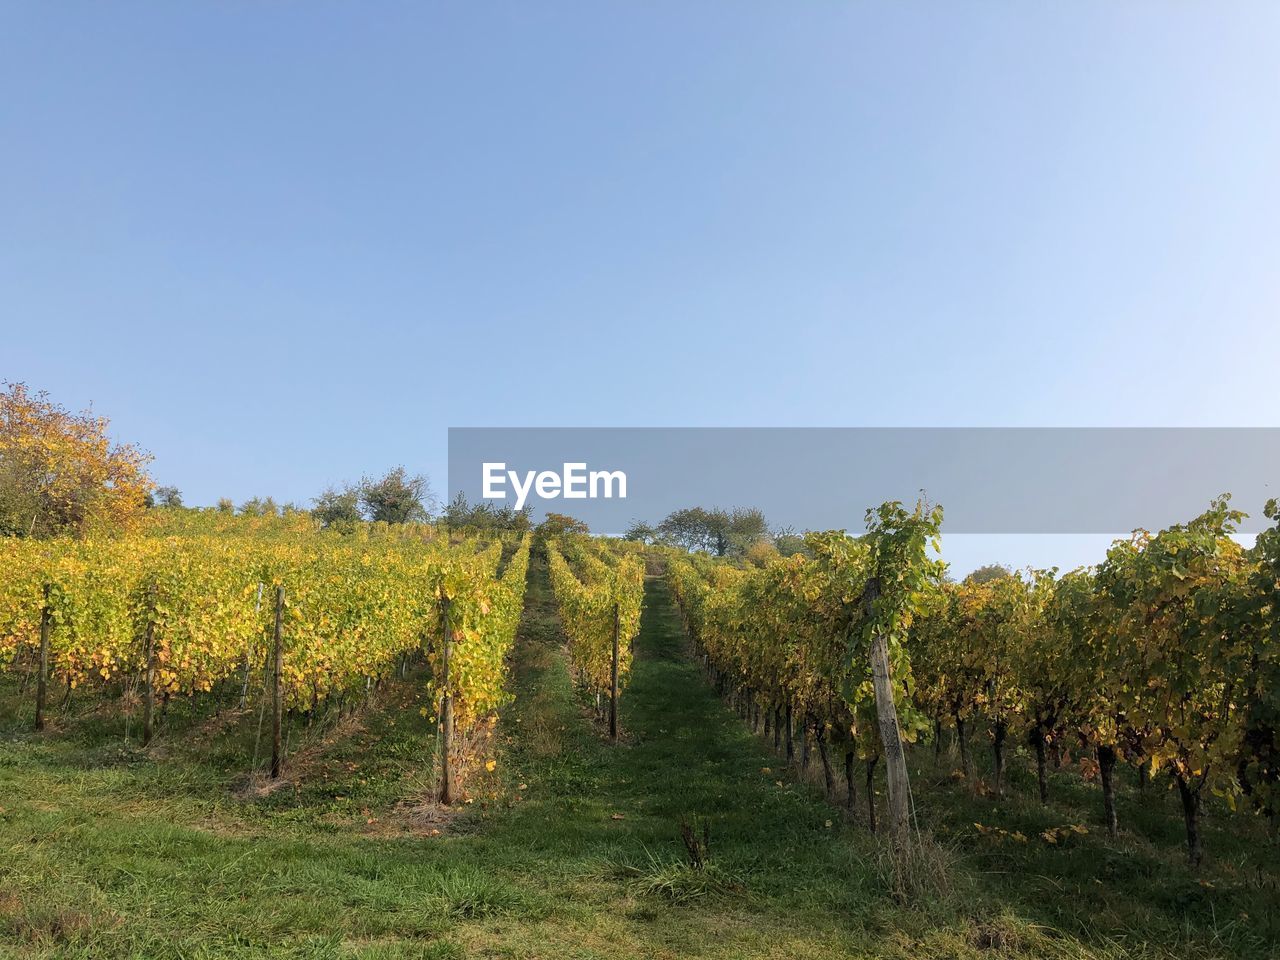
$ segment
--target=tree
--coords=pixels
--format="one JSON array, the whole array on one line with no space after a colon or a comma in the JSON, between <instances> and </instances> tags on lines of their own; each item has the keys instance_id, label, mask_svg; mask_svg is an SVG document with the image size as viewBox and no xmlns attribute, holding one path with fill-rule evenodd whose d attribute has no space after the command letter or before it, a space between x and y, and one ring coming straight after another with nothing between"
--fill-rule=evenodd
<instances>
[{"instance_id":1,"label":"tree","mask_svg":"<svg viewBox=\"0 0 1280 960\"><path fill-rule=\"evenodd\" d=\"M152 483L145 469L151 457L130 444L113 444L107 434L109 421L88 411L74 414L49 400L47 393L31 394L23 383L11 383L0 395L0 534L45 537L66 533L82 536L91 532L127 529L139 519Z\"/></svg>"},{"instance_id":2,"label":"tree","mask_svg":"<svg viewBox=\"0 0 1280 960\"><path fill-rule=\"evenodd\" d=\"M474 511L463 491L458 491L445 507L442 518L446 525L450 528L464 527L468 525Z\"/></svg>"},{"instance_id":3,"label":"tree","mask_svg":"<svg viewBox=\"0 0 1280 960\"><path fill-rule=\"evenodd\" d=\"M328 487L317 497L313 499L313 516L326 528L334 526L350 525L360 522L363 518L361 511L359 488L345 484L342 488Z\"/></svg>"},{"instance_id":4,"label":"tree","mask_svg":"<svg viewBox=\"0 0 1280 960\"><path fill-rule=\"evenodd\" d=\"M492 529L504 530L523 533L531 529L532 525L531 516L531 509L527 506L517 510L510 505L504 505L499 509L485 503L485 515L489 520Z\"/></svg>"},{"instance_id":5,"label":"tree","mask_svg":"<svg viewBox=\"0 0 1280 960\"><path fill-rule=\"evenodd\" d=\"M160 486L155 489L153 496L154 505L160 507L175 507L179 508L184 506L180 490L175 486Z\"/></svg>"},{"instance_id":6,"label":"tree","mask_svg":"<svg viewBox=\"0 0 1280 960\"><path fill-rule=\"evenodd\" d=\"M278 516L280 510L273 497L269 496L265 498L253 497L241 504L239 511L240 515L257 517Z\"/></svg>"},{"instance_id":7,"label":"tree","mask_svg":"<svg viewBox=\"0 0 1280 960\"><path fill-rule=\"evenodd\" d=\"M808 555L808 549L805 544L804 535L796 532L794 528L787 526L772 532L771 537L778 552L783 558L799 554Z\"/></svg>"},{"instance_id":8,"label":"tree","mask_svg":"<svg viewBox=\"0 0 1280 960\"><path fill-rule=\"evenodd\" d=\"M658 532L663 539L689 550L704 550L716 556L743 556L756 541L769 539L768 527L762 512L753 508L735 508L731 511L694 507L673 511L659 525Z\"/></svg>"},{"instance_id":9,"label":"tree","mask_svg":"<svg viewBox=\"0 0 1280 960\"><path fill-rule=\"evenodd\" d=\"M710 550L712 546L711 535L712 522L709 512L699 506L673 511L658 525L658 532L664 540L690 551L703 550Z\"/></svg>"},{"instance_id":10,"label":"tree","mask_svg":"<svg viewBox=\"0 0 1280 960\"><path fill-rule=\"evenodd\" d=\"M364 478L359 489L360 502L370 520L394 523L422 522L428 519L433 499L428 479L422 475L408 475L403 466L398 466L379 479Z\"/></svg>"},{"instance_id":11,"label":"tree","mask_svg":"<svg viewBox=\"0 0 1280 960\"><path fill-rule=\"evenodd\" d=\"M233 514L236 510L233 502L230 498L222 497L217 502L216 509L218 513L227 514Z\"/></svg>"},{"instance_id":12,"label":"tree","mask_svg":"<svg viewBox=\"0 0 1280 960\"><path fill-rule=\"evenodd\" d=\"M451 529L492 530L511 531L521 533L531 529L530 510L527 506L517 510L507 503L499 509L486 500L471 505L463 492L459 491L446 507L443 518L446 525Z\"/></svg>"},{"instance_id":13,"label":"tree","mask_svg":"<svg viewBox=\"0 0 1280 960\"><path fill-rule=\"evenodd\" d=\"M634 541L649 544L656 542L659 537L657 528L639 521L633 521L623 535L623 540Z\"/></svg>"},{"instance_id":14,"label":"tree","mask_svg":"<svg viewBox=\"0 0 1280 960\"><path fill-rule=\"evenodd\" d=\"M720 555L744 556L754 544L769 541L770 537L767 523L762 512L755 508L735 508L726 514L722 510L715 513L724 517L725 548Z\"/></svg>"},{"instance_id":15,"label":"tree","mask_svg":"<svg viewBox=\"0 0 1280 960\"><path fill-rule=\"evenodd\" d=\"M1011 570L1002 564L992 563L977 568L964 578L965 583L978 585L1001 579L1008 578L1013 575Z\"/></svg>"},{"instance_id":16,"label":"tree","mask_svg":"<svg viewBox=\"0 0 1280 960\"><path fill-rule=\"evenodd\" d=\"M570 516L549 511L542 523L538 525L537 531L542 539L559 536L566 534L589 534L589 527L585 522Z\"/></svg>"}]
</instances>

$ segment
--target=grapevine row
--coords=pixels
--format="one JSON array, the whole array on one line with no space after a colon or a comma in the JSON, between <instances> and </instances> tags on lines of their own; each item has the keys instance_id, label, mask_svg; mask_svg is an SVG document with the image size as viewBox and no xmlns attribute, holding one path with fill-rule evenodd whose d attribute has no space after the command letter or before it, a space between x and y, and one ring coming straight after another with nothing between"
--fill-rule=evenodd
<instances>
[{"instance_id":1,"label":"grapevine row","mask_svg":"<svg viewBox=\"0 0 1280 960\"><path fill-rule=\"evenodd\" d=\"M274 536L138 536L110 541L0 540L0 666L20 659L33 664L43 641L48 675L70 687L148 680L147 689L164 696L205 693L224 680L248 681L274 655L276 594L282 589L279 686L285 707L311 709L337 693L362 688L386 675L401 656L424 650L432 668L428 682L432 703L450 697L462 732L491 717L506 698L505 661L513 641L523 599L530 537L518 543L500 574L503 543L454 545L412 536L350 538L283 534ZM439 666L447 628L454 661L446 688ZM447 626L440 613L445 601L450 611Z\"/></svg>"},{"instance_id":2,"label":"grapevine row","mask_svg":"<svg viewBox=\"0 0 1280 960\"><path fill-rule=\"evenodd\" d=\"M939 569L924 549L940 525L940 511L919 508L912 514L893 503L868 513L869 533L859 539L838 531L806 535L808 554L776 558L759 567L742 568L676 553L667 560L668 579L690 633L718 689L757 723L762 717L791 755L793 720L814 737L829 792L835 789L829 750L842 750L850 803L854 800L853 766L856 756L867 761L868 777L883 755L889 773L891 834L901 838L907 830L908 794L901 740L914 740L922 723L910 700L911 666L905 640Z\"/></svg>"},{"instance_id":3,"label":"grapevine row","mask_svg":"<svg viewBox=\"0 0 1280 960\"><path fill-rule=\"evenodd\" d=\"M1190 860L1200 860L1199 819L1204 794L1218 794L1233 806L1242 797L1274 817L1279 779L1280 645L1276 614L1280 591L1280 526L1262 534L1251 551L1231 537L1242 515L1222 499L1187 524L1117 542L1100 565L1059 576L1052 570L959 584L946 580L942 565L912 552L886 551L883 524L859 539L840 533L808 534L805 554L743 568L677 553L668 558L668 578L691 633L720 689L788 733L788 752L793 710L813 734L831 790L830 742L843 750L852 801L854 757L867 761L868 784L877 759L896 746L954 727L966 774L973 721L980 721L992 744L996 793L1002 792L1009 745L1025 742L1035 753L1042 800L1047 798L1046 756L1084 755L1083 771L1101 778L1107 826L1115 832L1114 769L1119 760L1139 766L1148 779L1164 773L1178 789L1186 816ZM874 677L863 646L879 629L886 632L899 732L887 734L873 697ZM896 611L883 606L886 583L908 586ZM1273 502L1267 516L1280 516Z\"/></svg>"},{"instance_id":4,"label":"grapevine row","mask_svg":"<svg viewBox=\"0 0 1280 960\"><path fill-rule=\"evenodd\" d=\"M571 665L578 682L596 697L597 704L607 695L611 703L611 731L616 737L616 695L628 678L632 659L632 641L639 631L644 582L644 563L635 553L611 552L581 537L566 537L547 542L547 551L551 583L569 645Z\"/></svg>"},{"instance_id":5,"label":"grapevine row","mask_svg":"<svg viewBox=\"0 0 1280 960\"><path fill-rule=\"evenodd\" d=\"M1059 576L1056 571L1032 571L986 582L939 585L933 613L922 621L912 644L918 667L917 701L938 729L954 727L964 766L969 767L966 727L976 719L990 732L997 794L1001 791L1008 744L1026 743L1034 751L1041 801L1048 801L1047 757L1078 756L1084 772L1101 780L1104 817L1111 833L1118 831L1114 777L1118 762L1137 766L1145 783L1161 776L1177 789L1185 817L1189 860L1201 860L1200 820L1205 796L1218 795L1233 809L1243 798L1256 811L1273 817L1280 794L1280 700L1280 638L1276 617L1280 588L1280 539L1275 528L1261 535L1254 549L1245 550L1232 535L1243 516L1223 497L1197 518L1153 534L1143 531L1113 544L1102 563Z\"/></svg>"}]
</instances>

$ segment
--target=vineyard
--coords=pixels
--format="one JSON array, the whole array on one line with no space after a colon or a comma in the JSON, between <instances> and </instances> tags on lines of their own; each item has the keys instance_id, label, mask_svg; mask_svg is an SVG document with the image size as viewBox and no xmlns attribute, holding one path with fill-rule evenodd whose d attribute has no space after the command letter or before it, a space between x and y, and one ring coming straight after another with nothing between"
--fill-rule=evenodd
<instances>
[{"instance_id":1,"label":"vineyard","mask_svg":"<svg viewBox=\"0 0 1280 960\"><path fill-rule=\"evenodd\" d=\"M638 956L765 956L1270 957L1275 941L1277 754L1276 600L1280 582L1280 525L1246 549L1233 535L1240 518L1224 498L1191 522L1117 541L1096 567L952 580L938 554L942 509L889 503L868 512L865 533L808 533L799 552L755 551L732 559L577 534L465 532L427 524L374 524L322 531L304 515L229 517L206 511L161 511L121 538L0 540L0 691L8 737L0 747L0 928L25 956L237 955L287 947L296 956Z\"/></svg>"}]
</instances>

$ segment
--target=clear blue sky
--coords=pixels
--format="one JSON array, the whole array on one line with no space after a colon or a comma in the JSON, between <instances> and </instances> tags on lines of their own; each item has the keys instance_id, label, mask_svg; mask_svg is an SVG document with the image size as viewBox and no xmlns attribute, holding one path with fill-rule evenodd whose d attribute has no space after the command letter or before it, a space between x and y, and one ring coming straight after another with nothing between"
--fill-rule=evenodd
<instances>
[{"instance_id":1,"label":"clear blue sky","mask_svg":"<svg viewBox=\"0 0 1280 960\"><path fill-rule=\"evenodd\" d=\"M153 451L155 474L197 503L267 494L303 503L325 485L402 462L444 484L446 427L461 425L1280 425L1280 6L1273 3L516 3L31 3L0 7L0 374L111 416L116 433Z\"/></svg>"}]
</instances>

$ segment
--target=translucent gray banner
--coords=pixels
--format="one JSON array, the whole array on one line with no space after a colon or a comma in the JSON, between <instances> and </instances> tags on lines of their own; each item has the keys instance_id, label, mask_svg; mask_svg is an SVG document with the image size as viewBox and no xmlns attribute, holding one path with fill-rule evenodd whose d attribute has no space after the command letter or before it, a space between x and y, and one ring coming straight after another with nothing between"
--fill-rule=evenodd
<instances>
[{"instance_id":1,"label":"translucent gray banner","mask_svg":"<svg viewBox=\"0 0 1280 960\"><path fill-rule=\"evenodd\" d=\"M1241 532L1256 532L1268 526L1261 509L1268 498L1280 495L1280 428L450 428L449 433L449 493L500 506L528 505L537 517L549 511L577 516L599 533L619 533L635 520L656 523L673 510L690 507L759 507L775 527L862 530L864 509L890 499L913 503L921 494L944 507L946 533L1122 534L1139 527L1155 530L1197 516L1217 494L1232 493L1233 505L1249 513Z\"/></svg>"}]
</instances>

